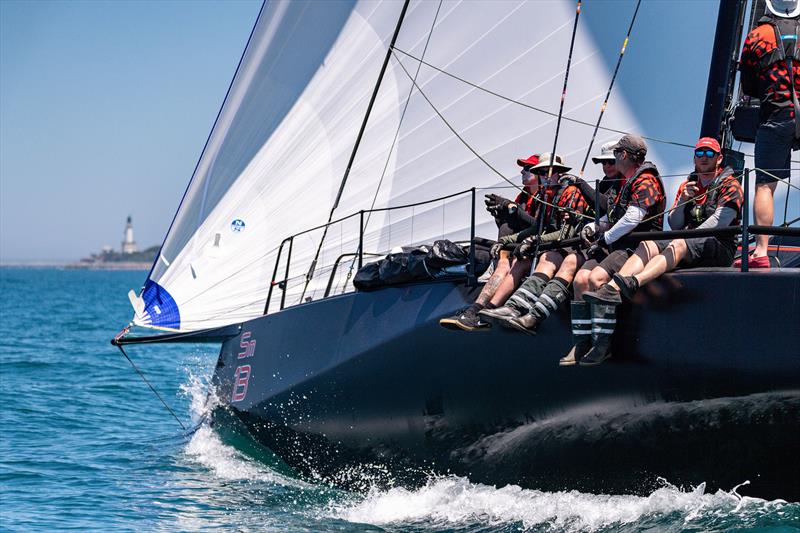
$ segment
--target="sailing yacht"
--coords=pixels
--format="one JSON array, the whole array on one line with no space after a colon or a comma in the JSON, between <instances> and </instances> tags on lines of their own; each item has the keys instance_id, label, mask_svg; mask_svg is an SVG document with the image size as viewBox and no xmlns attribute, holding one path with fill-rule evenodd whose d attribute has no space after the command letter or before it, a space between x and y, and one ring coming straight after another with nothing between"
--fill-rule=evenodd
<instances>
[{"instance_id":1,"label":"sailing yacht","mask_svg":"<svg viewBox=\"0 0 800 533\"><path fill-rule=\"evenodd\" d=\"M454 472L477 482L561 490L648 492L662 477L675 484L707 484L727 489L750 480L743 493L799 500L800 398L800 262L791 241L797 229L743 226L744 242L752 231L777 232L781 267L755 273L731 269L697 269L667 274L622 309L611 361L598 368L561 368L556 362L570 347L568 316L549 320L535 338L500 330L471 334L445 331L436 322L472 301L481 287L475 282L474 237L497 234L491 217L477 208L485 192L513 196L520 185L514 162L521 156L554 148L587 180L596 177L586 163L590 149L630 131L644 134L671 197L686 174L697 133L724 134L734 85L730 51L737 49L746 17L746 2L721 1L719 9L691 2L451 1L265 1L182 201L142 290L129 293L136 327L162 331L154 335L127 333L114 339L118 345L152 342L221 342L213 380L214 422L219 431L244 435L274 453L300 476L351 487L373 482L416 483L435 473ZM402 284L368 292L354 290L352 279L358 268L398 248L428 244L440 239L466 243L472 260L464 275ZM716 40L699 41L717 23ZM768 317L752 310L780 308ZM788 199L788 186L775 200Z\"/></svg>"}]
</instances>

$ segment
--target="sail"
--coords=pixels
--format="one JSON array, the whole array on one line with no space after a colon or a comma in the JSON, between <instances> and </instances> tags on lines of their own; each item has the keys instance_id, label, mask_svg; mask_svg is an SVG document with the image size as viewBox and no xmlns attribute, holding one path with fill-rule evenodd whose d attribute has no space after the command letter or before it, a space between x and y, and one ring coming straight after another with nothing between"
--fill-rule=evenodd
<instances>
[{"instance_id":1,"label":"sail","mask_svg":"<svg viewBox=\"0 0 800 533\"><path fill-rule=\"evenodd\" d=\"M516 158L552 149L576 4L565 0L532 2L487 0L410 2L346 184L342 179L403 6L396 1L278 1L265 3L225 101L156 262L136 303L135 324L182 330L194 330L238 322L263 314L274 271L277 275L269 310L322 297L330 283L333 294L353 289L348 280L354 266L353 252L358 249L360 216L298 236L281 246L285 238L335 219L358 212L420 202L476 188L476 234L492 238L497 232L480 199L486 191L514 197L519 179ZM576 35L569 87L556 149L577 172L582 161L636 2L598 3L585 4ZM364 214L364 251L368 258L401 246L448 238L455 241L469 239L472 195L468 193L409 208ZM669 102L674 88L656 83L646 72L627 72L625 64L602 123L610 129L649 134L659 125L643 121L652 102ZM653 143L648 158L660 163L665 174L685 172L691 160L684 146ZM683 85L701 87L691 99L695 114L680 113L682 141L691 142L699 129L706 71ZM643 35L660 24L688 23L676 15L665 16L662 7L644 4L638 24ZM693 53L693 61L707 65L711 44L698 52L696 40L671 44L673 54ZM619 137L616 131L601 130L594 146ZM693 18L698 36L704 28ZM591 167L587 178L599 177Z\"/></svg>"}]
</instances>

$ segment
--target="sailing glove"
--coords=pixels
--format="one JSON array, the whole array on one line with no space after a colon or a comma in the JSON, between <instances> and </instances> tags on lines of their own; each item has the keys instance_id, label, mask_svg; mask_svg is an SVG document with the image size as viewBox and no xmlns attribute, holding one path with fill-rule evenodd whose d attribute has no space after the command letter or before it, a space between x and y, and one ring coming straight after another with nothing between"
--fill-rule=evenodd
<instances>
[{"instance_id":1,"label":"sailing glove","mask_svg":"<svg viewBox=\"0 0 800 533\"><path fill-rule=\"evenodd\" d=\"M540 235L533 235L524 239L520 244L514 251L514 256L520 259L532 256L535 252L540 239Z\"/></svg>"}]
</instances>

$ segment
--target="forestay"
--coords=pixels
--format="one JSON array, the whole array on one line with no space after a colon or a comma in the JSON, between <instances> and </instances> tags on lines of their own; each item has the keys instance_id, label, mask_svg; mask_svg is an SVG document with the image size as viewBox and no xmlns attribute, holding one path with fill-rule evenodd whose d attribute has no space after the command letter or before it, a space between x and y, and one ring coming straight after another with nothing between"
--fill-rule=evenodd
<instances>
[{"instance_id":1,"label":"forestay","mask_svg":"<svg viewBox=\"0 0 800 533\"><path fill-rule=\"evenodd\" d=\"M190 183L141 295L134 299L136 325L193 331L240 321L262 315L279 244L287 236L327 222L402 6L402 2L293 1L265 2L236 75ZM410 4L334 219L362 210L417 202L467 189L508 186L467 148L466 143L514 183L520 182L515 158L551 150L556 117L525 108L482 91L417 60L516 100L552 111L558 108L575 8L573 1L506 2L490 0L463 2L414 1ZM604 61L590 30L579 24L558 151L575 167L580 167L592 129L573 120L595 123L614 65ZM413 209L374 213L366 219L364 252L385 252L395 246L429 242L442 237L462 241L470 236L469 194ZM342 253L357 251L358 218L332 226L322 244L319 265L305 292L305 276L323 235L320 230L294 240L286 303L322 296L333 261ZM603 125L627 131L641 131L623 94L614 94L607 110ZM610 53L616 56L634 7L632 3L618 6L618 13L629 7L611 26L619 38ZM477 234L491 237L495 233L493 221L479 208ZM337 290L352 290L343 271L337 278ZM618 136L600 131L598 144ZM462 139L453 134L431 105L438 110ZM584 18L592 16L591 6L585 8ZM412 84L412 76L426 98Z\"/></svg>"}]
</instances>

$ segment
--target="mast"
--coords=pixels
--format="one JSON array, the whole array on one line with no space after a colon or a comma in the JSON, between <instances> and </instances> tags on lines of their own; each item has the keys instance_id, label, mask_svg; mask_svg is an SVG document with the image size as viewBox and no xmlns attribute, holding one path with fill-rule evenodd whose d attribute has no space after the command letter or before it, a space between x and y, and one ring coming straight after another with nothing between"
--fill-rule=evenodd
<instances>
[{"instance_id":1,"label":"mast","mask_svg":"<svg viewBox=\"0 0 800 533\"><path fill-rule=\"evenodd\" d=\"M720 0L714 45L710 65L703 117L701 126L700 137L707 136L719 138L722 130L724 114L731 103L740 43L745 11L746 0Z\"/></svg>"}]
</instances>

